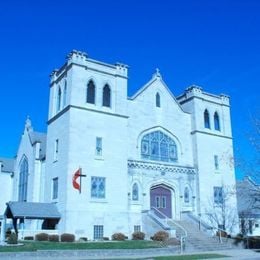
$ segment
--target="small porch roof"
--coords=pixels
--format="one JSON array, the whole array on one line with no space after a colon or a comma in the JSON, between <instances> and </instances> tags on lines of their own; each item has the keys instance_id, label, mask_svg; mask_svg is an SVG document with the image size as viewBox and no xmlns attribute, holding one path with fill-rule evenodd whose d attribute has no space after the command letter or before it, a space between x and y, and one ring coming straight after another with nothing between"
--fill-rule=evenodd
<instances>
[{"instance_id":1,"label":"small porch roof","mask_svg":"<svg viewBox=\"0 0 260 260\"><path fill-rule=\"evenodd\" d=\"M11 201L7 203L6 202L7 207L4 215L8 218L16 218L37 219L59 219L62 217L61 216L55 204L51 203L46 203L26 202L17 202Z\"/></svg>"}]
</instances>

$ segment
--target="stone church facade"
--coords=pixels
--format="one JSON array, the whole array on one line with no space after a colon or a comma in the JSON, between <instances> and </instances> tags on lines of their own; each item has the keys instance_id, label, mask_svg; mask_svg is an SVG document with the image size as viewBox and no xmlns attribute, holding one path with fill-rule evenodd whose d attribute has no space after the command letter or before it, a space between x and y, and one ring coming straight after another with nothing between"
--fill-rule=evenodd
<instances>
[{"instance_id":1,"label":"stone church facade","mask_svg":"<svg viewBox=\"0 0 260 260\"><path fill-rule=\"evenodd\" d=\"M154 74L149 82L132 97L127 97L128 85L128 67L123 64L112 65L91 59L84 53L72 50L63 66L51 74L48 122L47 134L35 132L28 118L21 143L14 164L12 182L12 193L6 201L42 202L55 204L61 216L57 222L46 220L22 220L23 228L33 230L53 228L59 233L68 232L80 237L86 236L90 239L98 239L111 236L114 232L121 232L129 236L135 231L141 230L148 234L153 226L161 230L160 219L172 219L178 221L188 215L199 217L210 224L209 216L217 209L218 213L224 201L224 188L235 187L235 176L232 162L233 152L229 97L225 95L215 95L204 92L199 86L190 86L181 96L175 97L167 86L158 70ZM236 195L231 195L226 202L237 217Z\"/></svg>"}]
</instances>

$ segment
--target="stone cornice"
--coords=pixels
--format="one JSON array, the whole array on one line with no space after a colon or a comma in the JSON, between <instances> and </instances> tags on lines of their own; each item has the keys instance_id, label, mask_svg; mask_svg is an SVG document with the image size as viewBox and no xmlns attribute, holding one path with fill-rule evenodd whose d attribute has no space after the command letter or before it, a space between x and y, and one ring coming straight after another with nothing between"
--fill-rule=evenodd
<instances>
[{"instance_id":1,"label":"stone cornice","mask_svg":"<svg viewBox=\"0 0 260 260\"><path fill-rule=\"evenodd\" d=\"M134 169L141 169L154 170L164 172L182 173L189 174L196 174L196 172L195 168L182 166L173 165L165 163L157 162L151 162L132 160L128 160L128 167Z\"/></svg>"},{"instance_id":2,"label":"stone cornice","mask_svg":"<svg viewBox=\"0 0 260 260\"><path fill-rule=\"evenodd\" d=\"M74 109L76 109L88 111L98 113L104 114L117 117L128 119L129 117L125 115L114 113L106 111L105 111L84 107L72 105L67 105L64 109L57 113L57 114L47 121L48 126L50 124L65 113L69 110L73 108Z\"/></svg>"},{"instance_id":3,"label":"stone cornice","mask_svg":"<svg viewBox=\"0 0 260 260\"><path fill-rule=\"evenodd\" d=\"M193 135L197 133L203 134L210 135L223 138L230 139L232 140L233 138L229 136L226 136L221 134L209 132L197 130L195 130L190 133Z\"/></svg>"}]
</instances>

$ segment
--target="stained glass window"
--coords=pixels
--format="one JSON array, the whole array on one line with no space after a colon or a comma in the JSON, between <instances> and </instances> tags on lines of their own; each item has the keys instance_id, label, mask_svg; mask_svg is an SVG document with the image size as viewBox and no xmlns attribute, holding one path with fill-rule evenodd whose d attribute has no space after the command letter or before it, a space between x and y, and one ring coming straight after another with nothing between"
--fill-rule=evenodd
<instances>
[{"instance_id":1,"label":"stained glass window","mask_svg":"<svg viewBox=\"0 0 260 260\"><path fill-rule=\"evenodd\" d=\"M103 177L91 177L91 197L94 198L105 198L105 178Z\"/></svg>"},{"instance_id":2,"label":"stained glass window","mask_svg":"<svg viewBox=\"0 0 260 260\"><path fill-rule=\"evenodd\" d=\"M141 157L144 159L153 160L158 161L173 162L177 161L177 150L175 142L168 136L162 132L160 131L156 131L145 135L142 139L141 144Z\"/></svg>"},{"instance_id":3,"label":"stained glass window","mask_svg":"<svg viewBox=\"0 0 260 260\"><path fill-rule=\"evenodd\" d=\"M135 183L133 184L132 193L132 200L133 200L137 201L139 198L138 186L137 183Z\"/></svg>"},{"instance_id":4,"label":"stained glass window","mask_svg":"<svg viewBox=\"0 0 260 260\"><path fill-rule=\"evenodd\" d=\"M27 201L27 195L28 177L28 163L27 159L24 158L21 163L20 170L19 178L19 182L18 191L19 189L18 197L18 201Z\"/></svg>"}]
</instances>

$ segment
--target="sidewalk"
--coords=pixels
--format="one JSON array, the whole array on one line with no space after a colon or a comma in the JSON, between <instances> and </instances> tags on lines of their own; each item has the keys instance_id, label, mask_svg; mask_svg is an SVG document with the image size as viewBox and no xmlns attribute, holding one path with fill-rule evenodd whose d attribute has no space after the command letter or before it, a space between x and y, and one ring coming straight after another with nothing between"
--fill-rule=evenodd
<instances>
[{"instance_id":1,"label":"sidewalk","mask_svg":"<svg viewBox=\"0 0 260 260\"><path fill-rule=\"evenodd\" d=\"M0 253L0 259L6 260L10 259L33 260L46 260L46 258L51 259L60 260L64 260L68 259L72 260L95 259L143 259L147 258L152 259L157 256L167 256L180 255L177 248L158 248L154 249L147 249L125 250L54 250L31 252L4 253ZM195 252L183 253L188 255L197 254L219 254L228 256L228 258L217 258L218 260L223 259L248 259L246 260L260 259L260 254L252 250L242 249L236 249L232 250L223 250L217 251L199 252Z\"/></svg>"}]
</instances>

